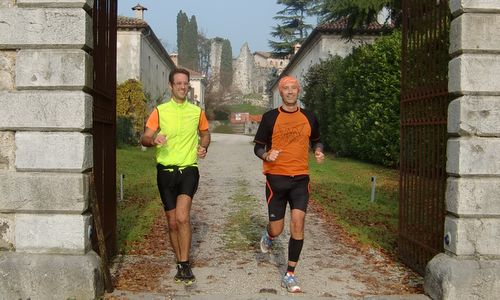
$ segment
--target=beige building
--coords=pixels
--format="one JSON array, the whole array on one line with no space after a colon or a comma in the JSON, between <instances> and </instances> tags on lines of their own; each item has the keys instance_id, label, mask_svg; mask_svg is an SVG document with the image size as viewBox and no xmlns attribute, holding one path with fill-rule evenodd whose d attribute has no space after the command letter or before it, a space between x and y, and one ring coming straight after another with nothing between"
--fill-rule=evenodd
<instances>
[{"instance_id":1,"label":"beige building","mask_svg":"<svg viewBox=\"0 0 500 300\"><path fill-rule=\"evenodd\" d=\"M117 25L117 83L119 84L129 79L134 79L138 80L142 83L148 102L148 111L152 111L152 108L166 99L170 99L170 89L168 83L168 76L171 70L175 69L175 64L157 37L152 29L144 19L144 11L146 8L138 5L133 8L137 15L133 17L118 16Z\"/></svg>"},{"instance_id":2,"label":"beige building","mask_svg":"<svg viewBox=\"0 0 500 300\"><path fill-rule=\"evenodd\" d=\"M190 73L190 91L188 97L189 100L193 103L199 106L203 109L205 109L205 101L206 81L205 76L204 76L200 73L199 72L188 69Z\"/></svg>"},{"instance_id":3,"label":"beige building","mask_svg":"<svg viewBox=\"0 0 500 300\"><path fill-rule=\"evenodd\" d=\"M316 27L300 47L297 47L296 53L293 55L288 64L281 73L280 78L286 75L295 76L302 84L305 75L313 65L320 63L321 60L325 60L332 56L336 56L345 57L349 55L355 47L365 44L373 43L377 36L381 31L383 27L377 23L374 23L364 30L353 36L351 40L347 41L342 37L342 33L346 26L344 20L339 22L323 24ZM272 94L271 105L272 109L282 104L278 89L277 80L271 87Z\"/></svg>"}]
</instances>

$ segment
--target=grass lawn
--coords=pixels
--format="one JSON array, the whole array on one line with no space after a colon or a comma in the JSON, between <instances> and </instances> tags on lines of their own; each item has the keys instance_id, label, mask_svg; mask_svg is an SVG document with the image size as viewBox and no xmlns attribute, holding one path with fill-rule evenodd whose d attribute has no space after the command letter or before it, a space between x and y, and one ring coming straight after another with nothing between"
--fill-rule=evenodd
<instances>
[{"instance_id":1,"label":"grass lawn","mask_svg":"<svg viewBox=\"0 0 500 300\"><path fill-rule=\"evenodd\" d=\"M230 134L234 133L232 128L229 122L230 121L224 120L226 121L221 121L221 124L213 129L211 132L216 133L223 133Z\"/></svg>"},{"instance_id":2,"label":"grass lawn","mask_svg":"<svg viewBox=\"0 0 500 300\"><path fill-rule=\"evenodd\" d=\"M155 150L151 148L143 152L139 146L127 146L117 149L117 193L119 193L119 178L120 174L124 174L124 200L118 203L117 210L117 240L118 252L126 254L133 242L142 240L144 236L148 233L156 217L163 212L163 210L157 189L156 180L156 173Z\"/></svg>"},{"instance_id":3,"label":"grass lawn","mask_svg":"<svg viewBox=\"0 0 500 300\"><path fill-rule=\"evenodd\" d=\"M240 103L242 104L238 104L228 105L226 106L229 112L247 112L251 114L252 115L258 115L262 114L268 110L264 107L254 106L249 103Z\"/></svg>"},{"instance_id":4,"label":"grass lawn","mask_svg":"<svg viewBox=\"0 0 500 300\"><path fill-rule=\"evenodd\" d=\"M395 252L398 224L398 171L346 158L332 158L327 155L324 163L320 165L311 160L311 176L312 198L323 206L326 210L334 215L342 227L350 234L356 237L360 242L384 249L390 252ZM371 176L376 176L376 188L375 201L371 202Z\"/></svg>"}]
</instances>

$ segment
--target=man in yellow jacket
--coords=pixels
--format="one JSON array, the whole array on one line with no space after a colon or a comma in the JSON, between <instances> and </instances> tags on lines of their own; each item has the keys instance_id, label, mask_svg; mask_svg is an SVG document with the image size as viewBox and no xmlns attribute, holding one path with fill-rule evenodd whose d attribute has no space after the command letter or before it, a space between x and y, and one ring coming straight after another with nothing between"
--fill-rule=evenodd
<instances>
[{"instance_id":1,"label":"man in yellow jacket","mask_svg":"<svg viewBox=\"0 0 500 300\"><path fill-rule=\"evenodd\" d=\"M172 98L167 102L160 105L152 112L147 121L144 133L141 139L141 145L148 147L156 147L157 175L157 182L160 195L168 223L170 241L177 259L177 272L174 278L176 282L181 282L187 285L194 283L196 279L191 269L189 258L192 236L190 221L190 213L193 197L198 187L199 179L199 173L197 163L197 158L205 158L210 141L210 136L208 122L204 111L199 107L186 101L189 90L190 73L186 69L176 68L169 74L169 84L172 90Z\"/></svg>"}]
</instances>

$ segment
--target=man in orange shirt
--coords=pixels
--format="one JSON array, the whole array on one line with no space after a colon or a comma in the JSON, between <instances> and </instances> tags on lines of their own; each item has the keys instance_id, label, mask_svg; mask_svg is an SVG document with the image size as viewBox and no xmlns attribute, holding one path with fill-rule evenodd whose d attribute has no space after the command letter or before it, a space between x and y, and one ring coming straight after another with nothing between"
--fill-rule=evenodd
<instances>
[{"instance_id":1,"label":"man in orange shirt","mask_svg":"<svg viewBox=\"0 0 500 300\"><path fill-rule=\"evenodd\" d=\"M141 138L141 145L148 147L156 147L157 175L157 183L168 224L170 241L177 259L177 273L174 278L176 282L182 282L189 285L195 282L195 277L192 272L189 261L189 257L192 235L190 223L190 213L193 197L198 187L199 179L199 174L197 162L197 158L205 158L210 141L210 136L207 118L201 108L188 102L187 98L190 75L187 70L178 68L173 70L169 76L169 81L172 91L172 98L167 102L159 105L151 114L146 124L145 132Z\"/></svg>"},{"instance_id":2,"label":"man in orange shirt","mask_svg":"<svg viewBox=\"0 0 500 300\"><path fill-rule=\"evenodd\" d=\"M323 146L320 141L319 128L318 122L312 112L301 108L297 104L297 100L300 90L300 86L297 80L290 76L284 76L279 83L279 89L283 104L279 107L265 113L260 124L254 140L254 153L263 160L263 172L266 176L266 195L268 206L269 222L260 242L262 252L266 253L270 251L274 239L281 234L284 228L284 219L287 203L290 205L291 213L290 231L291 235L288 246L288 266L282 280L282 286L293 293L302 291L295 276L295 270L303 245L305 216L309 198L309 178L308 153L310 146L313 151L317 162L321 163L324 159Z\"/></svg>"}]
</instances>

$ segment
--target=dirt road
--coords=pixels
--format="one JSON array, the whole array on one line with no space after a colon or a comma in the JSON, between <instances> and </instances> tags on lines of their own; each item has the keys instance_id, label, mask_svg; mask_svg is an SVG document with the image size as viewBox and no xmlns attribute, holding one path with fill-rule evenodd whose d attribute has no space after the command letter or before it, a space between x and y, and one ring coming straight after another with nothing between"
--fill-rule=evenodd
<instances>
[{"instance_id":1,"label":"dirt road","mask_svg":"<svg viewBox=\"0 0 500 300\"><path fill-rule=\"evenodd\" d=\"M300 261L296 273L304 293L290 295L280 285L280 279L286 267L288 230L279 238L271 254L262 254L257 244L267 219L267 208L264 199L264 177L261 171L261 161L254 156L251 136L214 134L207 158L200 162L200 186L193 203L192 219L193 231L192 256L193 270L198 282L189 288L173 282L175 260L167 241L164 220L160 218L143 248L134 255L119 258L112 269L117 282L117 288L114 293L107 295L107 299L227 299L271 299L289 296L311 299L319 297L323 299L358 299L374 295L398 295L418 292L421 279L401 264L392 261L377 251L351 243L331 219L324 219L319 209L312 204L306 218L305 239Z\"/></svg>"}]
</instances>

